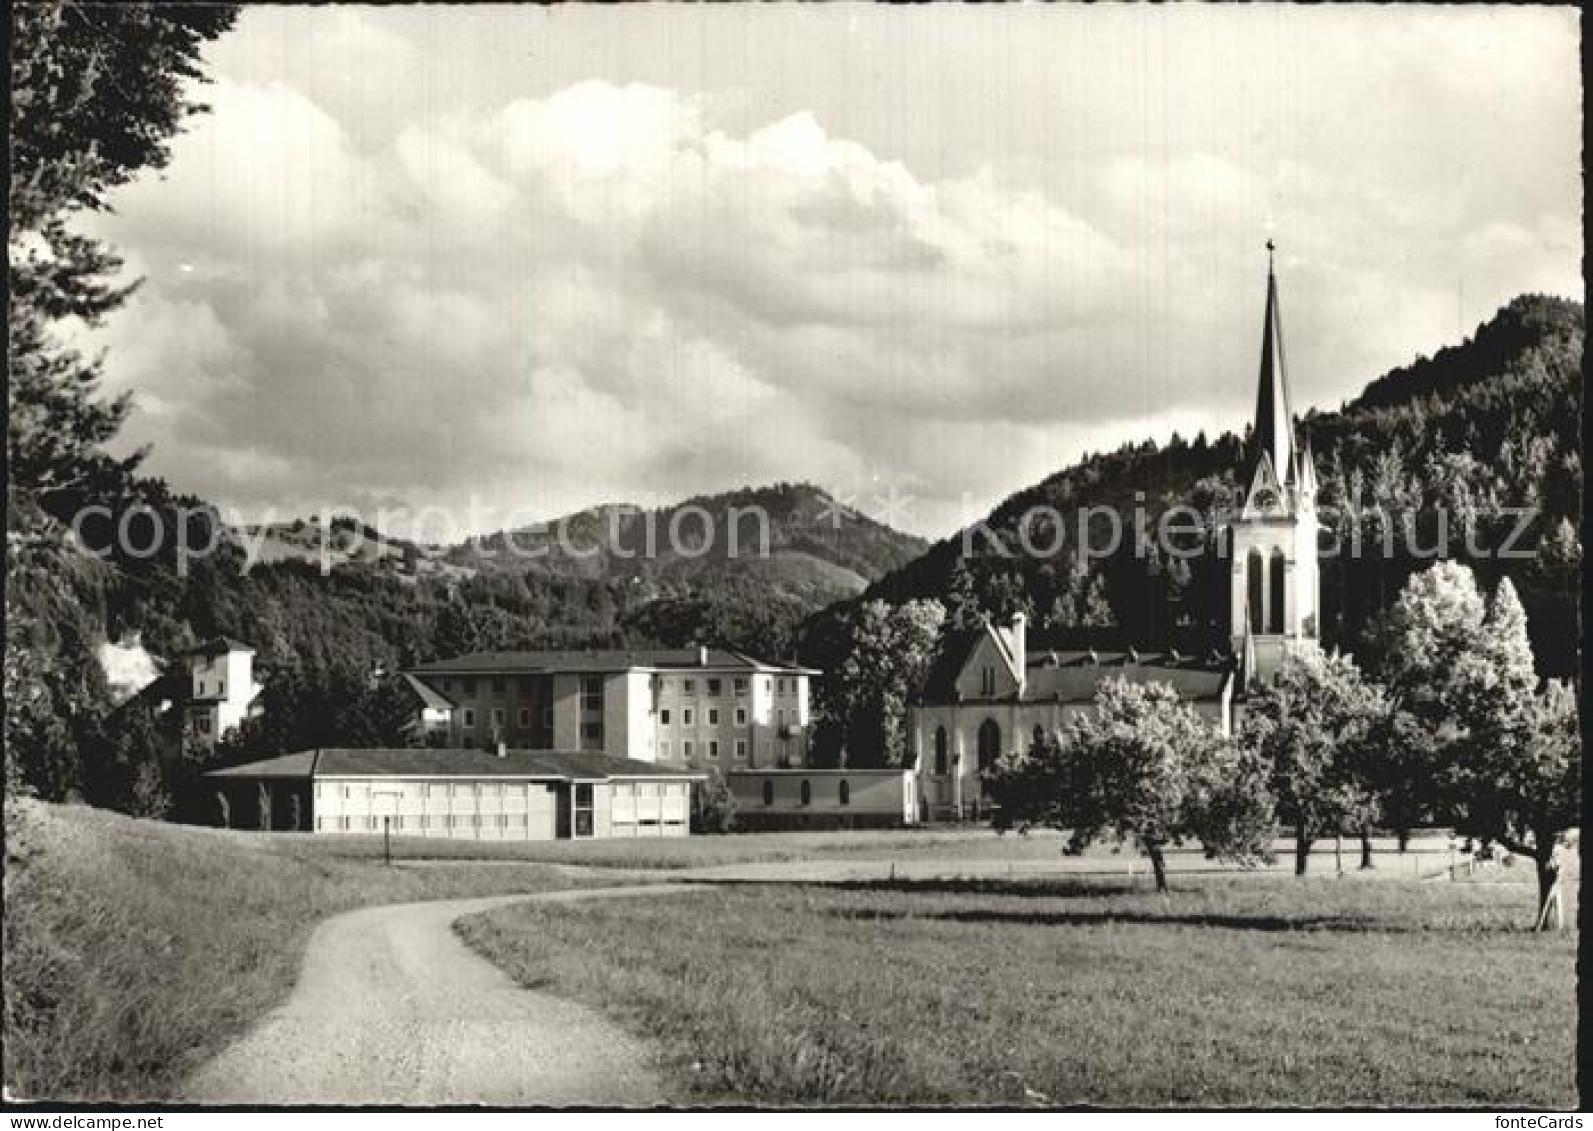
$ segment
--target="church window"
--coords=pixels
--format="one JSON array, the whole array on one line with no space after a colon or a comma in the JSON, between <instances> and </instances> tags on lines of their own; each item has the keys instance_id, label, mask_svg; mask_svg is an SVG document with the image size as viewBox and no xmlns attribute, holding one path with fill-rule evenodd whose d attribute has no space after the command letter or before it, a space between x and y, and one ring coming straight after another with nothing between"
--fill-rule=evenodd
<instances>
[{"instance_id":1,"label":"church window","mask_svg":"<svg viewBox=\"0 0 1593 1131\"><path fill-rule=\"evenodd\" d=\"M1271 555L1268 632L1276 634L1284 633L1285 593L1286 568L1284 555L1281 549L1274 549Z\"/></svg>"},{"instance_id":2,"label":"church window","mask_svg":"<svg viewBox=\"0 0 1593 1131\"><path fill-rule=\"evenodd\" d=\"M986 769L996 761L1000 754L1001 734L999 725L993 720L987 719L980 727L978 733L978 756L980 770Z\"/></svg>"},{"instance_id":3,"label":"church window","mask_svg":"<svg viewBox=\"0 0 1593 1131\"><path fill-rule=\"evenodd\" d=\"M1264 578L1264 561L1260 551L1254 549L1249 552L1247 559L1247 584L1249 625L1252 632L1261 632L1265 630L1265 621L1263 613Z\"/></svg>"},{"instance_id":4,"label":"church window","mask_svg":"<svg viewBox=\"0 0 1593 1131\"><path fill-rule=\"evenodd\" d=\"M934 771L936 775L943 776L948 773L948 736L945 727L941 726L937 728L934 740Z\"/></svg>"}]
</instances>

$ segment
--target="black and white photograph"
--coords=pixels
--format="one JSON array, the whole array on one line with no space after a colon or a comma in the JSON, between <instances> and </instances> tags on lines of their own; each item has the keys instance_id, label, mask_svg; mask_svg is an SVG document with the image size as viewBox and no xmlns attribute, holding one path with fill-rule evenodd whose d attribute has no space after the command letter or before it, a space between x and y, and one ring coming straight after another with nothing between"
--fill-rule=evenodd
<instances>
[{"instance_id":1,"label":"black and white photograph","mask_svg":"<svg viewBox=\"0 0 1593 1131\"><path fill-rule=\"evenodd\" d=\"M10 26L2 1088L9 1127L156 1131L284 1119L449 1121L508 1113L807 1112L1122 1113L1186 1120L1212 1112L1422 1113L1445 1126L1578 1129L1593 1081L1579 1066L1584 281L1581 11L1556 5L1014 3L238 4L17 0Z\"/></svg>"}]
</instances>

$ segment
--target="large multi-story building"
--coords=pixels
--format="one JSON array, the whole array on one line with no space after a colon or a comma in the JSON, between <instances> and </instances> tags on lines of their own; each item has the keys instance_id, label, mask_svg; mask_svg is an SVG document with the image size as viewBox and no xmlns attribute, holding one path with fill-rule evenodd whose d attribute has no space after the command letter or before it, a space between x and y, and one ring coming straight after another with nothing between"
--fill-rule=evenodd
<instances>
[{"instance_id":1,"label":"large multi-story building","mask_svg":"<svg viewBox=\"0 0 1593 1131\"><path fill-rule=\"evenodd\" d=\"M428 663L406 671L421 701L416 720L433 744L461 748L600 752L641 761L726 770L801 766L807 763L810 731L809 669L759 661L733 651L700 647L687 649L488 652Z\"/></svg>"}]
</instances>

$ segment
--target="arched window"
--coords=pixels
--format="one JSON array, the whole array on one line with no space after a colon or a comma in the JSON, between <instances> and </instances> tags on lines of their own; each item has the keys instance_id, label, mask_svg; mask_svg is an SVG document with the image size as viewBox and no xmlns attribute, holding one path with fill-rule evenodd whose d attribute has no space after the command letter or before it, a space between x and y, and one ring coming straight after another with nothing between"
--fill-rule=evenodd
<instances>
[{"instance_id":1,"label":"arched window","mask_svg":"<svg viewBox=\"0 0 1593 1131\"><path fill-rule=\"evenodd\" d=\"M944 777L948 772L948 737L945 726L937 727L934 740L934 774Z\"/></svg>"},{"instance_id":2,"label":"arched window","mask_svg":"<svg viewBox=\"0 0 1593 1131\"><path fill-rule=\"evenodd\" d=\"M774 789L772 780L765 779L762 785L762 790L763 804L766 806L772 806L774 801Z\"/></svg>"},{"instance_id":3,"label":"arched window","mask_svg":"<svg viewBox=\"0 0 1593 1131\"><path fill-rule=\"evenodd\" d=\"M850 801L850 796L849 783L844 779L839 782L838 790L839 804L843 806L849 805Z\"/></svg>"},{"instance_id":4,"label":"arched window","mask_svg":"<svg viewBox=\"0 0 1593 1131\"><path fill-rule=\"evenodd\" d=\"M1257 549L1252 549L1247 556L1247 582L1249 626L1251 631L1257 633L1265 631L1265 623L1263 606L1264 584L1264 562L1261 552Z\"/></svg>"},{"instance_id":5,"label":"arched window","mask_svg":"<svg viewBox=\"0 0 1593 1131\"><path fill-rule=\"evenodd\" d=\"M1270 567L1270 578L1268 633L1280 634L1284 632L1285 592L1286 568L1284 552L1280 549L1274 549L1271 556Z\"/></svg>"},{"instance_id":6,"label":"arched window","mask_svg":"<svg viewBox=\"0 0 1593 1131\"><path fill-rule=\"evenodd\" d=\"M800 792L801 804L806 806L811 804L812 793L810 781L802 780L800 788Z\"/></svg>"},{"instance_id":7,"label":"arched window","mask_svg":"<svg viewBox=\"0 0 1593 1131\"><path fill-rule=\"evenodd\" d=\"M977 741L979 765L981 771L994 763L1000 756L1001 734L999 725L992 719L987 719L979 728Z\"/></svg>"}]
</instances>

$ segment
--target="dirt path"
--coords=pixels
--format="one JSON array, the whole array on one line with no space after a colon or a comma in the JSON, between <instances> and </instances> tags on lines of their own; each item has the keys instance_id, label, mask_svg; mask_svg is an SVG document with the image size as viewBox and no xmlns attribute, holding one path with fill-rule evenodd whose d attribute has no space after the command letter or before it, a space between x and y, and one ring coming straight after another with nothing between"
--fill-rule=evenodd
<instances>
[{"instance_id":1,"label":"dirt path","mask_svg":"<svg viewBox=\"0 0 1593 1131\"><path fill-rule=\"evenodd\" d=\"M267 1016L259 1026L202 1068L189 1082L182 1100L201 1104L358 1104L532 1106L651 1106L665 1101L647 1046L582 1006L521 986L460 942L451 925L460 917L520 902L649 896L691 890L691 884L670 883L389 905L339 915L319 925L309 941L298 982L287 1003Z\"/></svg>"},{"instance_id":2,"label":"dirt path","mask_svg":"<svg viewBox=\"0 0 1593 1131\"><path fill-rule=\"evenodd\" d=\"M708 867L677 872L678 879L633 885L378 906L336 916L320 925L309 940L298 983L287 1003L195 1074L184 1091L184 1101L211 1104L345 1104L647 1107L666 1101L652 1066L649 1046L580 1005L518 984L462 943L452 928L457 918L510 904L678 894L725 882L830 883L872 879L1007 878L1099 873L1099 861L1020 862L931 860L829 860ZM1414 878L1385 868L1367 878ZM443 866L438 861L403 864L413 867Z\"/></svg>"}]
</instances>

